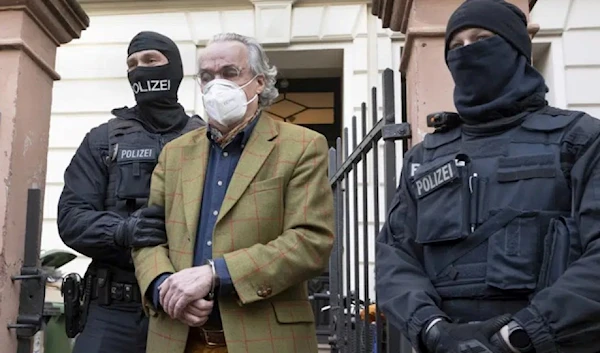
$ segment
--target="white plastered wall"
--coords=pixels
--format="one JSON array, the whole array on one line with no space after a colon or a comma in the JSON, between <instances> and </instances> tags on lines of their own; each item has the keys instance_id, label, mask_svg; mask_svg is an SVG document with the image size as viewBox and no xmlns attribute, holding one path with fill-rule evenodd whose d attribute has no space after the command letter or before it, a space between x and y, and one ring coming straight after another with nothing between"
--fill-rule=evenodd
<instances>
[{"instance_id":1,"label":"white plastered wall","mask_svg":"<svg viewBox=\"0 0 600 353\"><path fill-rule=\"evenodd\" d=\"M377 93L377 108L378 120L383 117L383 103L382 94L383 88L382 75L385 69L392 69L394 73L395 115L396 122L400 124L402 107L400 66L401 48L404 43L404 36L382 28L381 21L374 16L368 15L364 26L365 30L356 37L353 44L354 55L345 56L344 69L344 77L353 77L353 81L344 83L344 89L353 91L352 99L344 101L344 112L351 111L344 115L344 127L348 128L348 132L350 144L348 150L352 153L353 141L352 115L357 117L357 145L362 139L361 103L366 102L367 106L366 123L367 134L372 129L372 106L371 91L372 87L376 87ZM354 213L353 173L349 175L349 191L348 196L350 200L349 228L343 232L345 237L348 233L351 239L356 239L356 242L352 241L348 250L345 241L343 247L351 254L350 266L351 270L350 283L350 291L356 291L355 280L355 269L354 265L355 245L358 246L359 262L359 288L360 298L364 300L365 296L363 284L365 280L364 255L365 251L364 240L364 227L363 209L367 209L368 263L369 301L374 301L375 295L375 277L374 273L375 259L375 238L378 232L375 227L375 208L378 208L379 227L383 226L386 214L385 210L384 165L383 141L380 141L378 152L378 204L375 203L373 181L373 153L369 152L367 159L367 198L363 198L363 180L362 161L356 166L357 174L358 212ZM399 173L402 160L402 145L400 141L396 143L396 157L397 173ZM358 237L354 237L354 219L358 219Z\"/></svg>"},{"instance_id":2,"label":"white plastered wall","mask_svg":"<svg viewBox=\"0 0 600 353\"><path fill-rule=\"evenodd\" d=\"M549 44L548 60L543 72L551 87L549 101L558 107L584 111L595 117L600 119L600 90L596 87L600 81L600 30L600 1L594 0L542 0L537 2L532 12L532 21L540 25L540 31L533 42L537 44Z\"/></svg>"}]
</instances>

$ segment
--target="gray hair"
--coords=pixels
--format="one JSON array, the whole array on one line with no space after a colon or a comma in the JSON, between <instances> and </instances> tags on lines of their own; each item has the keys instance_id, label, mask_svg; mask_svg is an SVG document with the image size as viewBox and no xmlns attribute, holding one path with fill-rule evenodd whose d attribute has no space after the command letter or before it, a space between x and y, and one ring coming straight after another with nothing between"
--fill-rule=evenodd
<instances>
[{"instance_id":1,"label":"gray hair","mask_svg":"<svg viewBox=\"0 0 600 353\"><path fill-rule=\"evenodd\" d=\"M269 63L269 60L264 49L256 39L235 33L221 33L214 36L207 44L207 46L213 43L220 42L227 42L234 41L239 42L245 45L248 51L248 63L251 70L254 75L262 75L265 80L265 88L259 95L258 99L260 108L264 108L270 106L279 94L278 90L275 86L277 73L277 68Z\"/></svg>"}]
</instances>

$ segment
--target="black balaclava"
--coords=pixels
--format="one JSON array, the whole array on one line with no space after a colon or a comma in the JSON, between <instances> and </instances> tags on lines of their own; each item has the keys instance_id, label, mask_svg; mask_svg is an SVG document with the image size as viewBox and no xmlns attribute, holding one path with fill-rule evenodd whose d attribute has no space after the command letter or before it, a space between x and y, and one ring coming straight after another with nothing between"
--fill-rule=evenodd
<instances>
[{"instance_id":1,"label":"black balaclava","mask_svg":"<svg viewBox=\"0 0 600 353\"><path fill-rule=\"evenodd\" d=\"M183 67L179 50L175 43L167 37L156 32L144 31L137 34L131 41L128 48L128 56L134 53L146 50L156 50L162 53L169 60L166 65L151 67L137 67L128 73L128 78L135 96L137 104L138 116L154 130L160 132L175 130L179 130L184 127L189 118L182 107L178 102L178 90L183 77Z\"/></svg>"},{"instance_id":2,"label":"black balaclava","mask_svg":"<svg viewBox=\"0 0 600 353\"><path fill-rule=\"evenodd\" d=\"M455 83L454 98L456 109L465 123L473 125L484 123L515 115L529 109L538 108L546 104L544 97L548 90L540 73L530 65L531 57L531 43L527 30L527 20L524 14L515 6L502 0L466 0L451 16L447 26L446 41L446 61ZM453 36L459 31L468 28L484 28L497 35L469 45L451 50L448 47Z\"/></svg>"}]
</instances>

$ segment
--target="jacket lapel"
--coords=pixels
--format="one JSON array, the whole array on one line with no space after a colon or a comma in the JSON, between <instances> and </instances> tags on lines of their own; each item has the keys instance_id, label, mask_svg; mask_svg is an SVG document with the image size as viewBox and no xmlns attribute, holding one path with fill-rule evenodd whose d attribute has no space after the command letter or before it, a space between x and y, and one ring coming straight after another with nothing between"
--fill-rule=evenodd
<instances>
[{"instance_id":1,"label":"jacket lapel","mask_svg":"<svg viewBox=\"0 0 600 353\"><path fill-rule=\"evenodd\" d=\"M278 135L277 127L268 115L262 115L259 118L248 143L244 149L227 190L217 221L218 222L225 216L238 201L254 178L271 152L275 144L274 138Z\"/></svg>"},{"instance_id":2,"label":"jacket lapel","mask_svg":"<svg viewBox=\"0 0 600 353\"><path fill-rule=\"evenodd\" d=\"M188 239L195 240L198 224L204 183L208 159L209 145L209 141L206 135L206 129L201 129L191 145L183 146L182 155L180 179L180 188L179 192L183 195L183 210L188 231ZM189 244L195 244L193 241Z\"/></svg>"}]
</instances>

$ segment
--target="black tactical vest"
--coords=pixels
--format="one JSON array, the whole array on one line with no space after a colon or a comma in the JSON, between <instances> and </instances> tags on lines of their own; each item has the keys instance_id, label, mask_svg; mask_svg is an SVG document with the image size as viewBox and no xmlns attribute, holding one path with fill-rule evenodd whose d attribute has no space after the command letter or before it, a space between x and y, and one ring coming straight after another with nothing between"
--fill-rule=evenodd
<instances>
[{"instance_id":1,"label":"black tactical vest","mask_svg":"<svg viewBox=\"0 0 600 353\"><path fill-rule=\"evenodd\" d=\"M411 174L409 181L417 206L416 242L422 246L424 267L431 281L444 301L466 299L510 299L526 301L529 296L549 285L564 271L569 262L578 255L569 252L569 241L577 238L577 231L570 216L571 210L571 192L569 183L561 166L561 146L569 127L582 113L564 111L548 107L527 117L521 125L496 135L484 137L471 137L463 133L460 127L445 132L428 134L422 144L422 156L412 159ZM478 310L471 305L470 312Z\"/></svg>"},{"instance_id":2,"label":"black tactical vest","mask_svg":"<svg viewBox=\"0 0 600 353\"><path fill-rule=\"evenodd\" d=\"M108 121L109 154L106 161L109 169L109 181L104 204L106 210L115 212L126 218L136 210L145 205L149 197L151 176L157 163L159 154L166 143L206 124L197 116L192 116L181 131L162 134L148 132L138 121L131 119L114 118Z\"/></svg>"}]
</instances>

